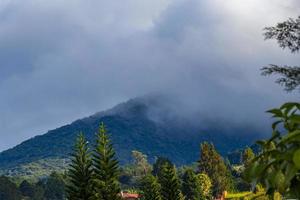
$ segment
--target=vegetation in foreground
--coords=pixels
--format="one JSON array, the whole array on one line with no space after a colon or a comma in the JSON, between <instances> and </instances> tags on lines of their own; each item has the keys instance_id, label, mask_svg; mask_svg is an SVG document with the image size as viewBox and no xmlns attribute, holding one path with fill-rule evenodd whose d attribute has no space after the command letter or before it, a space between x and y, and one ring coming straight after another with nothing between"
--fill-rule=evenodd
<instances>
[{"instance_id":1,"label":"vegetation in foreground","mask_svg":"<svg viewBox=\"0 0 300 200\"><path fill-rule=\"evenodd\" d=\"M241 179L241 173L237 172L234 167L224 161L224 160L216 150L213 144L205 142L200 145L200 158L198 162L190 166L184 166L178 169L168 158L158 157L152 166L148 161L146 155L138 151L132 151L132 163L122 167L119 166L113 147L105 128L104 124L102 124L96 137L96 145L92 146L87 142L83 134L79 134L74 146L74 151L72 155L72 159L67 171L61 174L53 173L48 177L42 178L36 182L23 181L18 185L10 179L4 176L0 180L1 184L10 188L8 189L4 188L0 193L0 199L8 200L13 199L54 200L75 199L99 199L103 200L120 199L121 191L127 191L139 194L141 199L148 200L185 200L210 199L214 196L217 196L226 190L232 193L245 190L250 191L250 185L245 182ZM254 155L251 149L246 149L243 157L245 166Z\"/></svg>"}]
</instances>

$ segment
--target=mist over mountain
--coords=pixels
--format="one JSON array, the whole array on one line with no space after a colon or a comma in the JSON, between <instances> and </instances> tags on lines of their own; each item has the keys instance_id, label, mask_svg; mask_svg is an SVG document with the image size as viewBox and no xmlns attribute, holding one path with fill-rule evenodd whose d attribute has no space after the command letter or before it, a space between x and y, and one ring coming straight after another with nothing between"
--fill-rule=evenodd
<instances>
[{"instance_id":1,"label":"mist over mountain","mask_svg":"<svg viewBox=\"0 0 300 200\"><path fill-rule=\"evenodd\" d=\"M154 120L162 112L169 115L164 110L171 110L179 116L204 126L211 123L222 127L235 126L259 126L264 129L263 112L284 102L298 100L298 96L292 93L286 94L281 87L273 83L273 79L260 76L260 67L274 63L281 65L298 65L299 57L278 48L275 41L263 42L263 28L299 14L299 0L232 0L228 1L212 0L123 0L121 5L118 0L103 1L91 0L60 1L32 0L23 1L5 0L0 2L0 43L0 58L1 62L0 73L0 124L1 130L0 151L10 148L27 139L80 118L111 107L130 98L144 95L152 92L173 93L175 97L169 98L165 109L157 108L153 115Z\"/></svg>"},{"instance_id":2,"label":"mist over mountain","mask_svg":"<svg viewBox=\"0 0 300 200\"><path fill-rule=\"evenodd\" d=\"M0 154L0 164L1 168L10 168L18 165L37 161L42 159L61 158L69 158L77 134L82 131L86 136L92 146L95 139L95 134L101 122L104 122L110 134L119 159L122 164L128 163L131 159L131 151L136 150L140 151L148 155L149 160L153 162L157 156L165 156L170 158L178 165L190 163L197 161L199 156L199 146L201 142L206 141L213 142L220 153L224 155L234 150L253 144L254 141L262 136L263 131L254 126L249 126L245 123L244 125L214 121L207 119L198 112L188 114L181 112L179 108L176 110L174 106L180 104L170 103L170 96L156 95L148 95L143 97L132 99L124 103L118 105L109 110L97 113L91 116L75 121L72 123L50 131L45 134L34 137L8 150L4 151Z\"/></svg>"}]
</instances>

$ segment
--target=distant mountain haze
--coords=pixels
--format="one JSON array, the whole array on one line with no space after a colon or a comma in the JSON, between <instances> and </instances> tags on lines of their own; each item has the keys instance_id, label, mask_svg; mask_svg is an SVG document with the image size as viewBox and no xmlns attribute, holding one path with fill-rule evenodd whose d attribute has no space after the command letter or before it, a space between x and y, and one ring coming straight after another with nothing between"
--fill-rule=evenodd
<instances>
[{"instance_id":1,"label":"distant mountain haze","mask_svg":"<svg viewBox=\"0 0 300 200\"><path fill-rule=\"evenodd\" d=\"M108 130L117 153L118 158L122 165L131 161L131 151L136 150L140 151L148 155L149 160L153 162L157 156L165 156L171 159L175 164L180 165L194 162L199 159L200 142L207 141L214 143L218 151L223 155L240 148L253 144L255 140L261 137L263 130L260 130L254 126L231 124L208 120L205 120L205 116L201 116L198 111L189 117L183 113L178 112L172 112L172 106L176 104L170 104L167 97L159 95L148 95L143 97L132 99L124 103L122 103L109 110L97 113L89 117L83 118L72 123L50 131L43 135L37 136L23 142L15 147L0 153L0 168L9 168L43 159L60 158L68 158L72 150L77 134L82 131L86 136L92 147L95 140L95 134L101 122L104 122Z\"/></svg>"}]
</instances>

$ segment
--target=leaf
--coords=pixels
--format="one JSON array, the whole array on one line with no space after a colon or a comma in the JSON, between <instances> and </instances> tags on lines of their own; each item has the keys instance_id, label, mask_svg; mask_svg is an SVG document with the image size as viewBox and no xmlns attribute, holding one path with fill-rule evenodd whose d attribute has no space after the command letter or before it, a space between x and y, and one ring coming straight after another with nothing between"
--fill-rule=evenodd
<instances>
[{"instance_id":1,"label":"leaf","mask_svg":"<svg viewBox=\"0 0 300 200\"><path fill-rule=\"evenodd\" d=\"M285 110L284 113L286 116L294 107L298 107L296 106L300 104L293 102L289 102L284 104L280 107L281 110Z\"/></svg>"},{"instance_id":2,"label":"leaf","mask_svg":"<svg viewBox=\"0 0 300 200\"><path fill-rule=\"evenodd\" d=\"M270 109L272 110L268 110L267 112L273 114L273 117L283 117L283 114L281 110L279 109Z\"/></svg>"},{"instance_id":3,"label":"leaf","mask_svg":"<svg viewBox=\"0 0 300 200\"><path fill-rule=\"evenodd\" d=\"M280 142L277 144L279 145L283 144L289 141L290 140L291 140L296 137L299 136L300 136L300 130L295 130L297 131L294 131L290 133L289 134L284 136Z\"/></svg>"},{"instance_id":4,"label":"leaf","mask_svg":"<svg viewBox=\"0 0 300 200\"><path fill-rule=\"evenodd\" d=\"M300 149L298 149L298 150L294 152L293 157L293 161L297 169L300 169Z\"/></svg>"},{"instance_id":5,"label":"leaf","mask_svg":"<svg viewBox=\"0 0 300 200\"><path fill-rule=\"evenodd\" d=\"M300 124L300 115L295 114L291 116L289 117L291 118L289 118L291 122L298 124Z\"/></svg>"},{"instance_id":6,"label":"leaf","mask_svg":"<svg viewBox=\"0 0 300 200\"><path fill-rule=\"evenodd\" d=\"M285 174L286 180L286 184L290 183L290 181L294 178L297 173L298 169L292 164L288 164L286 168Z\"/></svg>"},{"instance_id":7,"label":"leaf","mask_svg":"<svg viewBox=\"0 0 300 200\"><path fill-rule=\"evenodd\" d=\"M256 141L257 144L263 147L264 147L267 142L263 140L258 140L260 141Z\"/></svg>"},{"instance_id":8,"label":"leaf","mask_svg":"<svg viewBox=\"0 0 300 200\"><path fill-rule=\"evenodd\" d=\"M272 129L275 130L278 124L282 122L282 120L281 120L274 122L272 125Z\"/></svg>"},{"instance_id":9,"label":"leaf","mask_svg":"<svg viewBox=\"0 0 300 200\"><path fill-rule=\"evenodd\" d=\"M278 152L278 155L277 153L276 158L277 160L281 160L292 161L293 157L293 152L288 151L284 153Z\"/></svg>"}]
</instances>

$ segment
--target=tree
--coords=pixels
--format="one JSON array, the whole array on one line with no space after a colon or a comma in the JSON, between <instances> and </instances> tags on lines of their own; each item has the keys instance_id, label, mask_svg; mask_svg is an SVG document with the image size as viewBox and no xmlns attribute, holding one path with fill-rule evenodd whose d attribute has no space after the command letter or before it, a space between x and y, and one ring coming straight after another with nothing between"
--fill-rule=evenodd
<instances>
[{"instance_id":1,"label":"tree","mask_svg":"<svg viewBox=\"0 0 300 200\"><path fill-rule=\"evenodd\" d=\"M21 199L21 195L17 188L16 184L9 179L9 178L4 176L0 176L0 199L7 200L19 200Z\"/></svg>"},{"instance_id":2,"label":"tree","mask_svg":"<svg viewBox=\"0 0 300 200\"><path fill-rule=\"evenodd\" d=\"M228 190L232 190L233 188L232 178L230 172L227 168L221 156L218 154L213 145L206 142L205 142L201 144L201 153L199 163L199 172L202 173L207 174L209 177L213 182L213 194L216 195L221 194L223 191Z\"/></svg>"},{"instance_id":3,"label":"tree","mask_svg":"<svg viewBox=\"0 0 300 200\"><path fill-rule=\"evenodd\" d=\"M45 184L44 199L47 200L64 200L65 198L65 183L63 178L62 175L55 172L53 172L47 179Z\"/></svg>"},{"instance_id":4,"label":"tree","mask_svg":"<svg viewBox=\"0 0 300 200\"><path fill-rule=\"evenodd\" d=\"M87 147L88 143L85 138L83 134L81 133L78 137L75 144L74 153L73 153L69 171L68 170L68 175L69 183L66 188L68 199L77 200L90 200L93 194L92 179L93 177L92 162L88 146Z\"/></svg>"},{"instance_id":5,"label":"tree","mask_svg":"<svg viewBox=\"0 0 300 200\"><path fill-rule=\"evenodd\" d=\"M143 193L143 200L161 200L160 191L160 186L156 177L150 174L143 177L143 178L141 182L141 189Z\"/></svg>"},{"instance_id":6,"label":"tree","mask_svg":"<svg viewBox=\"0 0 300 200\"><path fill-rule=\"evenodd\" d=\"M242 156L242 160L245 167L249 166L249 165L253 159L254 159L255 155L251 148L247 147L244 151Z\"/></svg>"},{"instance_id":7,"label":"tree","mask_svg":"<svg viewBox=\"0 0 300 200\"><path fill-rule=\"evenodd\" d=\"M19 187L19 190L23 196L31 198L33 198L35 193L35 189L33 185L26 180L25 180L23 181L22 181Z\"/></svg>"},{"instance_id":8,"label":"tree","mask_svg":"<svg viewBox=\"0 0 300 200\"><path fill-rule=\"evenodd\" d=\"M172 165L173 165L171 161L167 158L163 157L158 157L153 165L152 175L153 174L155 176L159 176L160 173L162 168L165 164Z\"/></svg>"},{"instance_id":9,"label":"tree","mask_svg":"<svg viewBox=\"0 0 300 200\"><path fill-rule=\"evenodd\" d=\"M162 168L160 173L159 174L158 179L161 186L161 194L162 200L183 200L183 198L182 194L180 190L180 184L179 179L177 175L176 170L174 165L165 164Z\"/></svg>"},{"instance_id":10,"label":"tree","mask_svg":"<svg viewBox=\"0 0 300 200\"><path fill-rule=\"evenodd\" d=\"M32 199L33 200L39 200L44 199L45 187L45 185L42 180L38 181L34 186L34 195Z\"/></svg>"},{"instance_id":11,"label":"tree","mask_svg":"<svg viewBox=\"0 0 300 200\"><path fill-rule=\"evenodd\" d=\"M245 171L244 177L250 182L255 183L260 183L267 189L267 193L272 195L277 191L286 198L291 198L300 199L300 103L286 103L279 108L270 110L267 112L271 113L276 120L272 125L273 132L271 139L256 142L261 146L262 152L255 158L254 158L249 166Z\"/></svg>"},{"instance_id":12,"label":"tree","mask_svg":"<svg viewBox=\"0 0 300 200\"><path fill-rule=\"evenodd\" d=\"M104 200L114 200L119 199L120 188L119 183L119 172L120 172L117 159L115 157L115 152L111 143L105 127L103 123L102 123L97 134L96 146L93 157L94 168L95 176L94 180L95 186L95 199Z\"/></svg>"},{"instance_id":13,"label":"tree","mask_svg":"<svg viewBox=\"0 0 300 200\"><path fill-rule=\"evenodd\" d=\"M134 170L135 176L145 175L151 171L151 166L148 162L147 157L148 156L138 151L132 151L132 154L134 166Z\"/></svg>"},{"instance_id":14,"label":"tree","mask_svg":"<svg viewBox=\"0 0 300 200\"><path fill-rule=\"evenodd\" d=\"M197 177L199 179L201 191L201 195L202 199L210 199L211 191L212 184L210 179L207 175L202 173L203 174L198 174Z\"/></svg>"},{"instance_id":15,"label":"tree","mask_svg":"<svg viewBox=\"0 0 300 200\"><path fill-rule=\"evenodd\" d=\"M200 179L195 173L192 169L189 168L185 170L185 171L182 178L182 192L186 200L195 200L204 199L204 196L202 196L202 191Z\"/></svg>"},{"instance_id":16,"label":"tree","mask_svg":"<svg viewBox=\"0 0 300 200\"><path fill-rule=\"evenodd\" d=\"M295 19L290 19L284 22L279 23L273 27L266 27L264 35L266 39L276 39L280 47L284 49L287 48L293 53L299 52L300 48L300 16ZM269 75L276 74L281 76L276 82L284 86L286 91L291 91L299 87L300 83L300 66L279 66L273 64L262 68L262 75Z\"/></svg>"}]
</instances>

